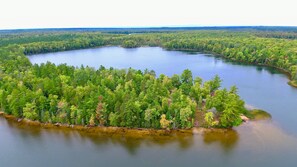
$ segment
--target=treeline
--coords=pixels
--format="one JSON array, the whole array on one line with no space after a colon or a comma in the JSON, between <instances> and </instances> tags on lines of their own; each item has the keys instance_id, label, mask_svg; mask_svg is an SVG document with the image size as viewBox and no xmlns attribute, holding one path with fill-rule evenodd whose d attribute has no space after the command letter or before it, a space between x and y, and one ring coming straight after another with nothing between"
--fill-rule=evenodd
<instances>
[{"instance_id":1,"label":"treeline","mask_svg":"<svg viewBox=\"0 0 297 167\"><path fill-rule=\"evenodd\" d=\"M0 46L6 46L10 44L23 44L37 42L55 42L60 41L71 40L88 36L88 33L79 32L75 33L67 32L49 32L45 33L41 32L28 32L24 33L18 32L20 33L5 33L1 34L0 32L1 41L0 39ZM101 34L100 32L98 33L92 33L92 36L97 36Z\"/></svg>"},{"instance_id":2,"label":"treeline","mask_svg":"<svg viewBox=\"0 0 297 167\"><path fill-rule=\"evenodd\" d=\"M31 34L33 32L26 34L6 34L0 41L12 41L15 43L22 43L19 45L24 47L24 51L25 55L69 50L105 46L120 46L128 48L132 48L142 46L159 46L167 49L182 50L192 50L202 52L209 52L223 56L228 59L241 62L261 65L272 66L288 72L291 76L293 80L297 80L297 40L294 40L295 32L263 31L216 31L207 31L193 31L181 32L159 33L126 34L106 34L98 32L55 32Z\"/></svg>"},{"instance_id":3,"label":"treeline","mask_svg":"<svg viewBox=\"0 0 297 167\"><path fill-rule=\"evenodd\" d=\"M164 44L163 46L168 49L187 50L193 50L203 52L209 52L213 53L218 54L230 60L253 64L270 66L278 68L288 72L291 76L293 80L297 80L297 40L276 39L272 38L258 38L251 35L249 36L237 36L229 37L207 38L187 37L189 38L177 38Z\"/></svg>"},{"instance_id":4,"label":"treeline","mask_svg":"<svg viewBox=\"0 0 297 167\"><path fill-rule=\"evenodd\" d=\"M280 31L282 32L266 32L256 33L256 35L260 37L271 38L289 39L297 39L297 32L284 32Z\"/></svg>"}]
</instances>

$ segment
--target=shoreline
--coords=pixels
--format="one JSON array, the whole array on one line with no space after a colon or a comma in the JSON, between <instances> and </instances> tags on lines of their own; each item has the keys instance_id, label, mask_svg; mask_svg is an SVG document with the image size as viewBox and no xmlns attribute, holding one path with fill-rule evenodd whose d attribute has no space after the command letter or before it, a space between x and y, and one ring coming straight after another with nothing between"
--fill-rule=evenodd
<instances>
[{"instance_id":1,"label":"shoreline","mask_svg":"<svg viewBox=\"0 0 297 167\"><path fill-rule=\"evenodd\" d=\"M186 51L192 52L196 52L200 53L211 54L215 56L215 57L219 57L223 58L232 62L238 63L242 63L248 65L253 65L262 67L266 67L275 69L279 71L288 77L289 81L287 82L288 84L289 85L295 88L297 88L297 82L296 80L292 80L292 77L289 71L275 66L265 64L251 63L237 60L233 60L222 55L212 52L205 51L201 52L197 50L193 49L169 49L162 47L164 49L170 51L183 51L188 52Z\"/></svg>"},{"instance_id":2,"label":"shoreline","mask_svg":"<svg viewBox=\"0 0 297 167\"><path fill-rule=\"evenodd\" d=\"M0 111L0 118L3 118L10 122L17 124L17 126L24 128L24 127L28 128L36 128L56 130L67 131L75 131L94 135L99 134L101 135L116 136L122 137L125 136L137 138L150 137L170 137L186 135L194 135L208 133L208 132L225 133L230 131L234 131L234 128L221 128L213 127L209 128L201 127L194 127L186 129L163 129L141 128L114 127L98 126L76 125L63 124L59 123L54 124L52 123L42 123L38 121L34 121L26 119L18 118L12 115L9 115L4 112ZM254 109L250 111L254 118L249 118L244 115L242 115L246 118L242 118L243 122L238 127L250 122L255 122L263 120L271 119L271 115L263 110Z\"/></svg>"},{"instance_id":3,"label":"shoreline","mask_svg":"<svg viewBox=\"0 0 297 167\"><path fill-rule=\"evenodd\" d=\"M154 137L166 136L185 135L189 135L202 134L205 132L210 132L214 131L217 132L221 132L223 133L227 131L233 130L235 129L229 128L231 129L217 128L211 128L195 127L188 129L160 129L138 128L115 127L109 127L97 126L93 127L80 125L56 124L48 123L42 123L38 121L33 121L25 119L19 119L11 115L8 115L3 112L0 112L0 116L8 121L15 123L21 127L30 127L35 128L50 129L67 131L72 130L85 133L94 134L100 134L114 136L122 136L141 137L145 137L149 136Z\"/></svg>"},{"instance_id":4,"label":"shoreline","mask_svg":"<svg viewBox=\"0 0 297 167\"><path fill-rule=\"evenodd\" d=\"M297 88L297 82L296 80L292 80L292 77L289 71L275 66L265 64L251 63L243 61L235 60L233 60L220 54L214 53L215 52L204 51L202 52L195 49L170 49L165 47L161 45L157 46L153 46L143 45L144 46L139 46L134 48L147 47L159 47L165 50L172 51L185 51L202 53L207 54L211 54L217 57L221 57L232 62L238 63L242 63L248 65L253 65L258 66L267 67L275 69L279 71L288 77L289 81L288 80L287 84L295 88ZM54 53L59 52L63 52L79 50L90 49L94 49L106 47L119 47L126 48L120 45L102 45L100 46L88 47L84 48L74 49L69 49L51 52L46 52L30 54L26 54L24 53L25 56L30 56L40 54Z\"/></svg>"},{"instance_id":5,"label":"shoreline","mask_svg":"<svg viewBox=\"0 0 297 167\"><path fill-rule=\"evenodd\" d=\"M292 81L292 80L288 82L289 85L293 87L297 88L297 81Z\"/></svg>"},{"instance_id":6,"label":"shoreline","mask_svg":"<svg viewBox=\"0 0 297 167\"><path fill-rule=\"evenodd\" d=\"M191 128L185 129L163 129L141 128L131 128L123 127L101 126L75 125L56 123L55 124L51 123L44 123L37 121L27 120L29 119L18 118L12 115L7 114L0 110L0 116L9 121L16 123L20 126L30 126L40 128L48 129L71 130L93 134L99 134L97 133L108 135L115 136L113 135L120 136L131 136L135 137L154 136L162 136L185 135L189 135L202 134L205 132L223 132L235 130L232 128L224 128L212 127L208 128L199 126L195 126ZM271 119L271 115L265 111L257 109L250 109L250 113L252 117L248 117L245 115L241 115L242 123L238 126L240 126L249 122L255 122L257 121Z\"/></svg>"},{"instance_id":7,"label":"shoreline","mask_svg":"<svg viewBox=\"0 0 297 167\"><path fill-rule=\"evenodd\" d=\"M149 136L153 137L183 135L191 135L202 134L205 132L215 132L224 133L228 131L233 131L235 128L217 128L213 127L209 128L201 127L194 127L187 129L162 129L142 128L138 128L116 127L96 126L78 125L74 125L55 123L57 124L49 123L42 123L38 121L33 121L26 119L18 118L7 114L3 112L0 112L0 116L8 121L15 123L21 127L27 127L47 129L62 130L68 131L72 130L85 133L94 134L108 135L113 136L122 136L141 137L145 137ZM262 118L252 118L242 122L241 126L245 124L250 122L254 122L267 119L267 116ZM272 117L268 117L269 119Z\"/></svg>"}]
</instances>

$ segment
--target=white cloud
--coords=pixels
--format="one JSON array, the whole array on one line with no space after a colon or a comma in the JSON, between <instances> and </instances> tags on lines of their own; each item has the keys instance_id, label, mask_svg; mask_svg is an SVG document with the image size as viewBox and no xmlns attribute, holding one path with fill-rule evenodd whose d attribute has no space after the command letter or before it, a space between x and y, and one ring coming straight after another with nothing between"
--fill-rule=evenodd
<instances>
[{"instance_id":1,"label":"white cloud","mask_svg":"<svg viewBox=\"0 0 297 167\"><path fill-rule=\"evenodd\" d=\"M224 0L184 0L180 1L166 0L74 0L1 0L0 17L0 29L13 28L39 28L62 27L122 27L157 26L196 26L245 25L270 25L297 26L297 12L295 12L293 0Z\"/></svg>"}]
</instances>

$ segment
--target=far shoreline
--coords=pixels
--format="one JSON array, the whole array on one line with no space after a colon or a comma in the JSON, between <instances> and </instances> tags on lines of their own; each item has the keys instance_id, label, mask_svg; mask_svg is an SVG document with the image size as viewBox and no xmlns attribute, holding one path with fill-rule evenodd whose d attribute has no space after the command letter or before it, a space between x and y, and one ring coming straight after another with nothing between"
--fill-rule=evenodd
<instances>
[{"instance_id":1,"label":"far shoreline","mask_svg":"<svg viewBox=\"0 0 297 167\"><path fill-rule=\"evenodd\" d=\"M175 49L169 49L163 46L155 46L143 45L131 48L124 47L120 45L101 45L103 46L85 47L87 48L72 49L60 50L49 52L39 53L29 54L25 54L25 56L30 56L42 54L47 54L61 52L65 52L82 50L93 49L98 49L106 47L118 47L126 49L132 49L144 47L158 47L165 50L170 51L190 52L195 52L205 54L210 54L216 57L220 57L226 60L237 63L242 63L248 65L252 65L262 67L266 67L278 70L278 71L284 75L286 75L289 81L288 80L287 84L295 88L297 88L297 81L292 79L292 77L289 71L275 66L265 64L253 63L246 62L244 61L232 60L220 54L218 54L214 52L205 51L201 52L196 49L187 49L183 48Z\"/></svg>"},{"instance_id":2,"label":"far shoreline","mask_svg":"<svg viewBox=\"0 0 297 167\"><path fill-rule=\"evenodd\" d=\"M292 79L292 76L289 71L282 68L280 68L275 66L264 64L254 63L244 62L246 61L231 60L231 59L224 56L220 54L218 54L214 52L209 52L207 51L201 52L195 49L182 49L184 48L178 49L169 49L161 47L163 49L170 51L180 51L191 52L195 52L205 54L210 54L216 57L220 57L229 61L236 63L242 63L248 65L252 65L262 67L266 67L278 70L278 71L284 75L286 75L289 81L287 82L288 84L289 85L295 88L297 88L297 81Z\"/></svg>"}]
</instances>

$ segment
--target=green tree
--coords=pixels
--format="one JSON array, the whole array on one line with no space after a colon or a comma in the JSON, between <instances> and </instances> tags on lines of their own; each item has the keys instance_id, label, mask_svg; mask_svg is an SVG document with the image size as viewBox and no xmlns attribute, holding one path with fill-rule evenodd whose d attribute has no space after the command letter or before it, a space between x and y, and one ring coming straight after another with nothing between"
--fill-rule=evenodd
<instances>
[{"instance_id":1,"label":"green tree","mask_svg":"<svg viewBox=\"0 0 297 167\"><path fill-rule=\"evenodd\" d=\"M193 112L192 113L191 108L187 107L186 108L182 108L180 111L180 116L181 124L182 128L188 128L192 127L193 123L193 119L192 121L193 118L191 117Z\"/></svg>"},{"instance_id":2,"label":"green tree","mask_svg":"<svg viewBox=\"0 0 297 167\"><path fill-rule=\"evenodd\" d=\"M36 107L35 103L26 103L25 107L23 109L23 115L26 119L33 120L37 120L38 118L38 114L36 112Z\"/></svg>"},{"instance_id":3,"label":"green tree","mask_svg":"<svg viewBox=\"0 0 297 167\"><path fill-rule=\"evenodd\" d=\"M206 114L205 112L204 120L206 124L207 127L212 127L216 125L218 124L216 123L218 122L214 121L214 116L213 112L207 112Z\"/></svg>"}]
</instances>

